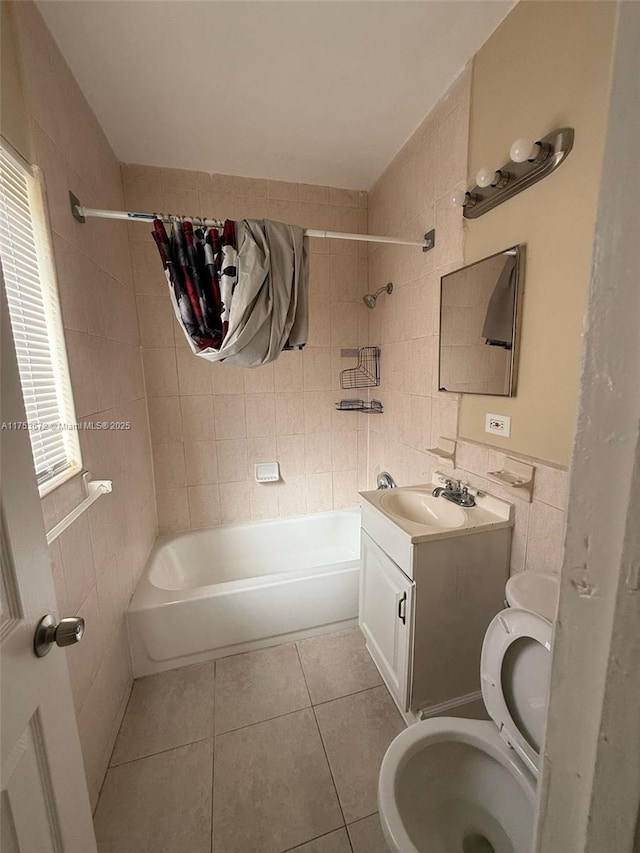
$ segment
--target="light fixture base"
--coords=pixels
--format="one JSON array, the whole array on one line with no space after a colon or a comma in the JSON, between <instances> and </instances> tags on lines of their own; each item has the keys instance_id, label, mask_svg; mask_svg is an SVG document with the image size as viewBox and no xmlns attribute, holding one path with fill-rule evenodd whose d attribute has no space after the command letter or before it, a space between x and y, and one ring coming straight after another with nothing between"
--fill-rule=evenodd
<instances>
[{"instance_id":1,"label":"light fixture base","mask_svg":"<svg viewBox=\"0 0 640 853\"><path fill-rule=\"evenodd\" d=\"M537 140L540 149L535 160L520 162L510 161L496 171L500 174L509 176L506 183L499 182L494 186L483 188L476 185L467 193L467 198L474 198L476 203L463 205L463 216L468 219L475 219L494 208L541 180L557 168L566 159L573 147L574 133L573 128L561 128Z\"/></svg>"}]
</instances>

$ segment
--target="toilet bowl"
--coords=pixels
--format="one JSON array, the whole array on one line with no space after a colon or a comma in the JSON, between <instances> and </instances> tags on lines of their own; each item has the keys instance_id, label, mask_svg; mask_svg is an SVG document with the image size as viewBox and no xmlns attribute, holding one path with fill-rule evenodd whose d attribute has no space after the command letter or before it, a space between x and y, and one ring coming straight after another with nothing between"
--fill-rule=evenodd
<instances>
[{"instance_id":1,"label":"toilet bowl","mask_svg":"<svg viewBox=\"0 0 640 853\"><path fill-rule=\"evenodd\" d=\"M480 666L482 695L491 721L441 717L418 722L398 735L387 750L381 766L378 790L380 820L389 849L398 853L529 853L531 848L538 768L546 718L553 625L538 614L509 607L494 618L485 634Z\"/></svg>"}]
</instances>

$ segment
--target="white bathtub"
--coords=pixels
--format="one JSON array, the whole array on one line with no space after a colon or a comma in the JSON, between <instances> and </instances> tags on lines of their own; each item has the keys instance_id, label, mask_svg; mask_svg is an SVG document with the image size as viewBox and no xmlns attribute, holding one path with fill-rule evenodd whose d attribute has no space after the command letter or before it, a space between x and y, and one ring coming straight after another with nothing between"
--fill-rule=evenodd
<instances>
[{"instance_id":1,"label":"white bathtub","mask_svg":"<svg viewBox=\"0 0 640 853\"><path fill-rule=\"evenodd\" d=\"M357 625L360 554L360 511L342 511L223 527L159 537L126 615L135 677L181 666Z\"/></svg>"}]
</instances>

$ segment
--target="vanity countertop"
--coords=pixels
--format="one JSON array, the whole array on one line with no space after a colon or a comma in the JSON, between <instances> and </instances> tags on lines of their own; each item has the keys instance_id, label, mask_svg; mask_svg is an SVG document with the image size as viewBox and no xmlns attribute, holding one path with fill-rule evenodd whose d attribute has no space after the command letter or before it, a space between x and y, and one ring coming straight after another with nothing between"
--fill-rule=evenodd
<instances>
[{"instance_id":1,"label":"vanity countertop","mask_svg":"<svg viewBox=\"0 0 640 853\"><path fill-rule=\"evenodd\" d=\"M460 507L442 497L432 498L433 489L444 484L444 475L436 474L434 483L360 492L362 500L363 526L366 530L368 513L374 513L370 520L381 517L412 544L473 534L488 530L512 527L514 522L512 504L482 492L476 498L476 506L469 508Z\"/></svg>"}]
</instances>

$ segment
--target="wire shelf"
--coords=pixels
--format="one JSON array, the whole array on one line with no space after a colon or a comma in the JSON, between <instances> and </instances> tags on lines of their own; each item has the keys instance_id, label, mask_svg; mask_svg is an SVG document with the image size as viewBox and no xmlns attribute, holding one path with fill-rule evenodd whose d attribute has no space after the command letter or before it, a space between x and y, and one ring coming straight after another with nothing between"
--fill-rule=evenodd
<instances>
[{"instance_id":1,"label":"wire shelf","mask_svg":"<svg viewBox=\"0 0 640 853\"><path fill-rule=\"evenodd\" d=\"M361 347L358 351L358 362L355 368L346 369L341 371L340 376L340 388L345 389L373 387L380 385L380 347Z\"/></svg>"},{"instance_id":2,"label":"wire shelf","mask_svg":"<svg viewBox=\"0 0 640 853\"><path fill-rule=\"evenodd\" d=\"M336 403L336 411L354 411L366 413L366 414L383 413L383 405L381 401L375 400L369 402L359 399L344 399Z\"/></svg>"}]
</instances>

